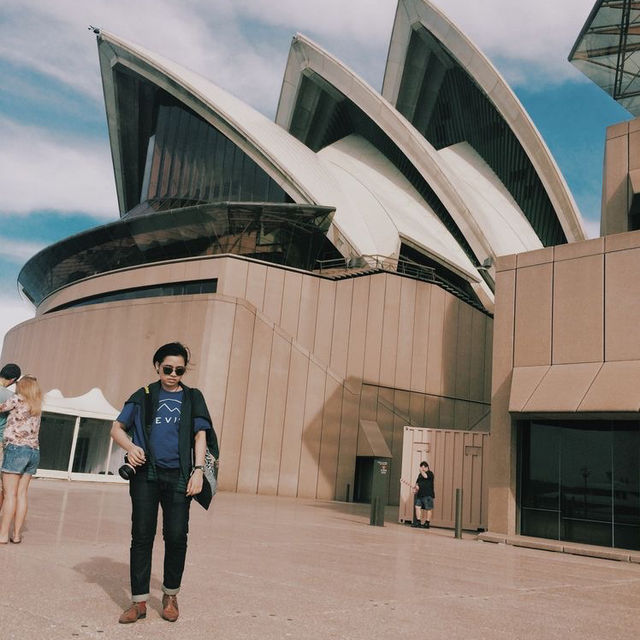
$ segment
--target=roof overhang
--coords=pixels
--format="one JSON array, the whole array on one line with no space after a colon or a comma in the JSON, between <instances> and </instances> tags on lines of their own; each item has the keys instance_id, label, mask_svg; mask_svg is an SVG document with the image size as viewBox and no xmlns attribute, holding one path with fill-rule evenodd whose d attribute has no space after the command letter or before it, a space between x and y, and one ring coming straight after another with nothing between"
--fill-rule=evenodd
<instances>
[{"instance_id":1,"label":"roof overhang","mask_svg":"<svg viewBox=\"0 0 640 640\"><path fill-rule=\"evenodd\" d=\"M579 413L610 415L640 416L640 361L618 361L571 364L557 364L549 366L517 367L513 370L510 395L509 412L515 416L540 415L571 415Z\"/></svg>"},{"instance_id":2,"label":"roof overhang","mask_svg":"<svg viewBox=\"0 0 640 640\"><path fill-rule=\"evenodd\" d=\"M358 439L357 456L392 458L392 454L387 444L378 422L374 421L361 419L359 423Z\"/></svg>"},{"instance_id":3,"label":"roof overhang","mask_svg":"<svg viewBox=\"0 0 640 640\"><path fill-rule=\"evenodd\" d=\"M82 280L118 270L172 260L224 254L247 255L271 263L276 255L280 264L310 270L314 268L333 214L333 208L307 205L233 202L199 205L132 216L77 234L45 248L32 257L20 271L18 282L26 296L37 306L53 292Z\"/></svg>"}]
</instances>

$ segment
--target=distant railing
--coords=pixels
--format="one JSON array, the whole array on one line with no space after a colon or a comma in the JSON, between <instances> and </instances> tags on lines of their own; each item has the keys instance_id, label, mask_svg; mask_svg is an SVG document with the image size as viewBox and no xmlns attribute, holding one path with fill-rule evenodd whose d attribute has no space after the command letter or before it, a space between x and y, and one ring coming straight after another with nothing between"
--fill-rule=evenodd
<instances>
[{"instance_id":1,"label":"distant railing","mask_svg":"<svg viewBox=\"0 0 640 640\"><path fill-rule=\"evenodd\" d=\"M402 274L426 282L432 283L446 290L487 315L491 315L476 298L449 280L438 274L436 268L427 266L405 259L397 259L376 255L362 255L349 258L339 258L316 261L315 272L332 277L349 277L377 271L382 271Z\"/></svg>"}]
</instances>

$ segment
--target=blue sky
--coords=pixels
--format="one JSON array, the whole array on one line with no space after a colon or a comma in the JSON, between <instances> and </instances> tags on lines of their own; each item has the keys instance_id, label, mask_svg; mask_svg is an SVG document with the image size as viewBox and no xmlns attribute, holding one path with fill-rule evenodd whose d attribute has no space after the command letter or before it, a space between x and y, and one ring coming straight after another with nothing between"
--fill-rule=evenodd
<instances>
[{"instance_id":1,"label":"blue sky","mask_svg":"<svg viewBox=\"0 0 640 640\"><path fill-rule=\"evenodd\" d=\"M75 233L118 218L95 39L87 25L94 24L195 70L269 116L274 115L291 37L297 32L304 33L347 64L375 88L380 90L396 0L193 0L55 0L4 0L0 28L0 309L0 340L9 327L33 315L32 309L18 297L16 279L23 263L42 247ZM590 236L598 235L604 138L606 126L632 117L568 63L566 57L593 5L593 0L539 0L534 3L514 3L510 0L485 0L472 6L464 0L434 0L436 4L479 46L506 78L538 127L561 169L581 211Z\"/></svg>"}]
</instances>

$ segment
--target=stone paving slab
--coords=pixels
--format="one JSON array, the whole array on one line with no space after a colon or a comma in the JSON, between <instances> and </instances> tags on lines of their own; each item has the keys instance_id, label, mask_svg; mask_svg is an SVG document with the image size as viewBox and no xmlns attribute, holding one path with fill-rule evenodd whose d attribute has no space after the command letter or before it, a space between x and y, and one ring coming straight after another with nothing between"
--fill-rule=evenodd
<instances>
[{"instance_id":1,"label":"stone paving slab","mask_svg":"<svg viewBox=\"0 0 640 640\"><path fill-rule=\"evenodd\" d=\"M0 574L4 587L0 592L0 640L27 639L119 638L244 639L359 640L388 637L428 637L434 639L546 639L637 638L640 631L640 565L478 541L475 535L465 533L462 540L455 539L452 530L420 530L396 523L397 508L389 508L385 527L370 527L368 506L220 492L209 513L193 504L187 565L180 597L181 618L172 624L160 619L162 544L158 533L152 580L152 596L147 619L128 626L116 624L120 612L128 603L129 500L125 486L36 479L32 485L30 508L23 544L0 546Z\"/></svg>"}]
</instances>

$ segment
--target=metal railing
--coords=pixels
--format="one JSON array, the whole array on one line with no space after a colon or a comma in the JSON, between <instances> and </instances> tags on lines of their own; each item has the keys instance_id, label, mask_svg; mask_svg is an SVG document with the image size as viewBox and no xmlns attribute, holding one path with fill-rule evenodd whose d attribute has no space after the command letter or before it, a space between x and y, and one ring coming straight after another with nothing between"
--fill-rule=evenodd
<instances>
[{"instance_id":1,"label":"metal railing","mask_svg":"<svg viewBox=\"0 0 640 640\"><path fill-rule=\"evenodd\" d=\"M436 268L427 266L405 259L396 259L378 255L362 255L349 258L339 258L316 261L316 273L330 277L352 277L381 271L402 274L426 282L434 284L446 290L465 302L488 315L491 315L477 299L466 291L437 273Z\"/></svg>"}]
</instances>

